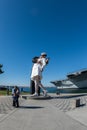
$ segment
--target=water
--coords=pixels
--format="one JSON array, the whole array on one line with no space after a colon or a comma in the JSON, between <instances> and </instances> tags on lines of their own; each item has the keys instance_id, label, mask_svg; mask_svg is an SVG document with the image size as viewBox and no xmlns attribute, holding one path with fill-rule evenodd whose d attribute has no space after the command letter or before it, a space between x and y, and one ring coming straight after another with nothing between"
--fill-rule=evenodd
<instances>
[{"instance_id":1,"label":"water","mask_svg":"<svg viewBox=\"0 0 87 130\"><path fill-rule=\"evenodd\" d=\"M57 89L56 87L46 87L46 90L50 93L56 93ZM24 87L19 89L22 91L23 92L30 92L30 87Z\"/></svg>"},{"instance_id":2,"label":"water","mask_svg":"<svg viewBox=\"0 0 87 130\"><path fill-rule=\"evenodd\" d=\"M54 93L58 92L63 93L87 93L87 89L78 89L74 88L76 89L72 88L62 89L58 89L55 87L46 87L46 90L50 93ZM20 89L22 90L20 91L26 92L30 92L30 87L25 87Z\"/></svg>"}]
</instances>

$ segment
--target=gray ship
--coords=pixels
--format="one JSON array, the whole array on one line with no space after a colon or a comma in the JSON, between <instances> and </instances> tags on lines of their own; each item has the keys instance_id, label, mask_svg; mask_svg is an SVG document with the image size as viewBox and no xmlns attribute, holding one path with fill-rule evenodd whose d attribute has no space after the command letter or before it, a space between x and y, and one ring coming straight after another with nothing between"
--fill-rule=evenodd
<instances>
[{"instance_id":1,"label":"gray ship","mask_svg":"<svg viewBox=\"0 0 87 130\"><path fill-rule=\"evenodd\" d=\"M77 88L82 89L87 89L87 69L82 69L84 70L75 71L77 72L70 73L66 75L67 77L67 78L63 80L59 80L51 81L52 85L53 84L60 89L63 88L64 89L65 88L72 89L70 88L79 89Z\"/></svg>"}]
</instances>

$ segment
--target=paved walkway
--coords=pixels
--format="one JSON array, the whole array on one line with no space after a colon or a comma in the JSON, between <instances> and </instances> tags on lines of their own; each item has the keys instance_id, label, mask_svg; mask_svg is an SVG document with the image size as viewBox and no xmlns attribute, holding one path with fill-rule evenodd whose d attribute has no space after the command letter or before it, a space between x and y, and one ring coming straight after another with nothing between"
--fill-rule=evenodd
<instances>
[{"instance_id":1,"label":"paved walkway","mask_svg":"<svg viewBox=\"0 0 87 130\"><path fill-rule=\"evenodd\" d=\"M79 108L69 109L70 101L77 97L72 97L71 99L66 97L56 97L53 95L51 96L54 98L47 100L37 100L27 99L29 100L20 99L20 108L14 108L10 110L6 113L1 113L0 116L0 130L36 130L72 130L87 130L87 105L84 106ZM87 97L82 97L80 96L81 99L85 101L86 101ZM64 105L69 106L64 108L66 108L65 110L63 107ZM10 106L12 107L11 104ZM1 98L0 100L1 102ZM58 105L59 104L61 105Z\"/></svg>"}]
</instances>

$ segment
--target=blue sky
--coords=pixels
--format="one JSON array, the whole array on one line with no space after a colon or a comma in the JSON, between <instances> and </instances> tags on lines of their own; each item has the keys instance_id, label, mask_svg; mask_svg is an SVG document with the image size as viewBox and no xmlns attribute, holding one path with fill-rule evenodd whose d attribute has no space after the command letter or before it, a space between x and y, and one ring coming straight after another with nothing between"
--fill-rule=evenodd
<instances>
[{"instance_id":1,"label":"blue sky","mask_svg":"<svg viewBox=\"0 0 87 130\"><path fill-rule=\"evenodd\" d=\"M87 68L87 1L85 0L1 0L0 3L0 63L3 64L3 69L5 72L1 75L0 76L0 84L7 85L22 85L29 86L30 80L30 75L32 66L32 62L31 61L33 56L39 56L41 52L46 52L50 58L50 61L43 74L43 78L42 83L45 85L51 85L50 82L52 80L62 79L66 78L66 74L69 72L75 71L80 69Z\"/></svg>"}]
</instances>

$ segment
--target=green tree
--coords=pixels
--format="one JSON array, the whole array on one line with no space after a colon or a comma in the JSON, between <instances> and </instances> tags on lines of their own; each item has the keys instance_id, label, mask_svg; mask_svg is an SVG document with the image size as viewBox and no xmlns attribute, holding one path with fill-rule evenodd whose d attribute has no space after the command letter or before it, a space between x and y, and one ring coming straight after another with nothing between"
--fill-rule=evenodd
<instances>
[{"instance_id":1,"label":"green tree","mask_svg":"<svg viewBox=\"0 0 87 130\"><path fill-rule=\"evenodd\" d=\"M0 74L4 73L4 71L2 69L3 65L1 63L0 66Z\"/></svg>"}]
</instances>

